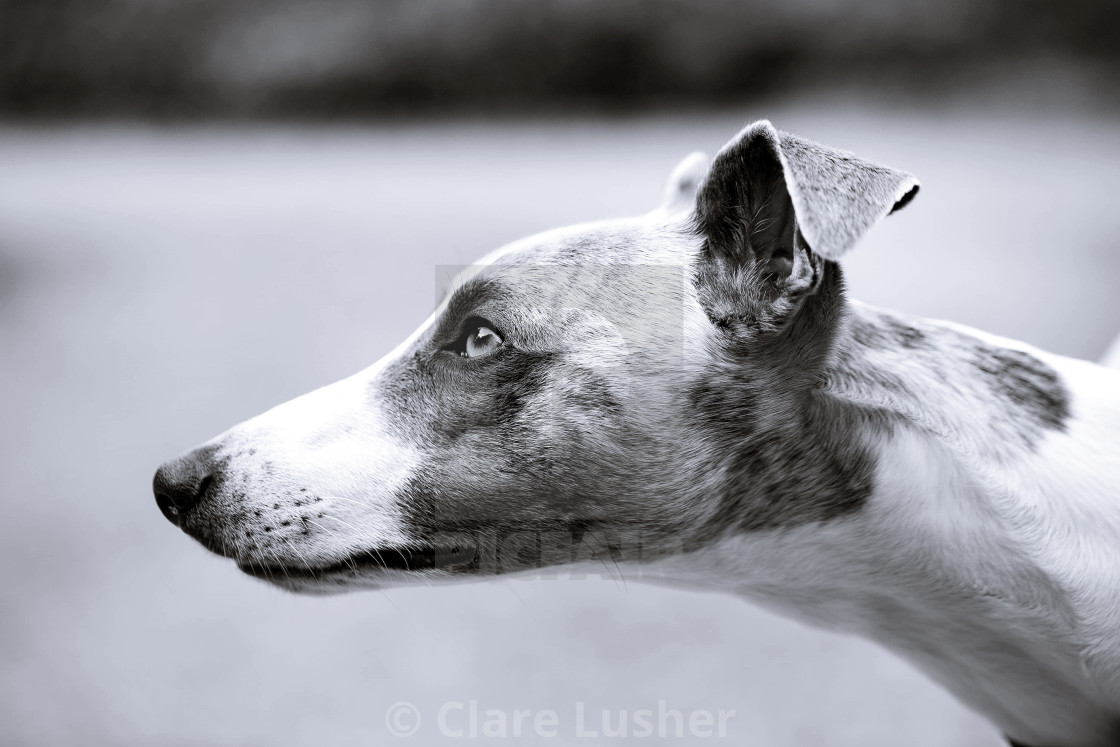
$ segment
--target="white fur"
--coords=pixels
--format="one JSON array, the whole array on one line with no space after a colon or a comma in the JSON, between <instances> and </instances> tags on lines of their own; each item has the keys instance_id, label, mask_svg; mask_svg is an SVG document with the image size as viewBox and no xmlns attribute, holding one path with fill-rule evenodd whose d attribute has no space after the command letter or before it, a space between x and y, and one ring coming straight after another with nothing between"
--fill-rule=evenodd
<instances>
[{"instance_id":1,"label":"white fur","mask_svg":"<svg viewBox=\"0 0 1120 747\"><path fill-rule=\"evenodd\" d=\"M868 445L878 464L872 496L860 510L831 520L726 536L695 552L681 554L643 567L641 577L738 593L811 623L868 636L906 657L1026 745L1104 746L1120 727L1120 392L1120 372L1062 357L956 325L928 322L967 337L1028 353L1051 367L1071 394L1071 415L1062 431L1048 431L1029 447L991 443L992 400L967 380L941 381L895 350L869 350L863 363L901 377L923 394L918 402L893 400L890 388L838 378L827 387L829 396L890 411L902 423L889 432L870 429L845 435ZM683 384L709 366L718 352L717 333L700 307L690 273L703 242L692 230L688 215L709 165L703 154L692 154L672 172L660 209L636 219L596 223L551 231L504 247L462 272L455 287L491 270L522 285L522 317L559 326L566 363L603 375L634 369L618 396L638 398L643 427L673 428L671 408ZM446 300L415 334L366 371L268 411L214 439L230 463L225 470L255 488L248 498L225 491L228 511L257 508L289 516L302 488L322 497L311 538L288 544L233 540L239 562L282 565L335 563L356 552L409 546L398 498L427 453L410 433L393 432L383 411L379 397L394 360L407 360L448 307ZM788 176L793 204L813 247L837 257L917 183L913 177L832 152L823 166L810 161L822 146L780 135L765 121L743 131L772 140ZM679 268L679 283L644 296L648 288L589 288L557 268L611 263ZM684 527L709 518L718 475L686 467L654 487L672 498L647 510L671 511ZM875 174L877 194L851 215L840 210L866 197L849 183L824 205L812 204L817 180L866 169ZM654 319L645 337L623 330L593 305L603 300L682 311ZM647 373L639 358L657 353L658 335L672 341L678 331L682 364ZM675 458L688 467L704 463L706 444L680 443ZM442 571L381 573L374 581L437 579ZM548 383L564 396L575 395L571 382L553 376ZM593 249L575 260L564 252L573 245ZM357 572L339 585L361 585L366 578ZM593 433L595 422L574 423L583 433ZM878 313L856 305L854 313Z\"/></svg>"},{"instance_id":2,"label":"white fur","mask_svg":"<svg viewBox=\"0 0 1120 747\"><path fill-rule=\"evenodd\" d=\"M1015 465L970 465L939 439L909 428L876 445L880 464L872 504L854 518L734 537L703 553L664 561L656 573L669 582L735 592L811 624L864 635L898 652L1024 743L1035 745L1108 745L1120 708L1120 495L1120 462L1114 453L1120 414L1120 374L1083 362L1046 355L1074 390L1074 417L1067 432L1048 435L1037 454Z\"/></svg>"},{"instance_id":3,"label":"white fur","mask_svg":"<svg viewBox=\"0 0 1120 747\"><path fill-rule=\"evenodd\" d=\"M301 396L238 425L212 440L231 455L230 471L243 476L263 495L262 506L270 505L273 496L297 492L301 486L315 486L316 494L324 499L312 524L321 530L312 534L309 543L300 546L298 557L288 558L282 548L241 549L239 561L269 564L291 562L302 565L337 562L353 551L405 544L395 497L418 460L414 449L404 439L387 431L377 405L376 385L386 366L400 357L433 322L435 314L408 339L370 367L350 377ZM270 471L268 464L284 465L282 470Z\"/></svg>"}]
</instances>

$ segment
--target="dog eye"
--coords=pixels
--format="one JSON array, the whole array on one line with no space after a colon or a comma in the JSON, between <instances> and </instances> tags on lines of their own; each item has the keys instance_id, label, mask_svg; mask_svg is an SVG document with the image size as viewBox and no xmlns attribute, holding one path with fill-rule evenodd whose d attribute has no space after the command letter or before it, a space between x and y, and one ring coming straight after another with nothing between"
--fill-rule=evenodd
<instances>
[{"instance_id":1,"label":"dog eye","mask_svg":"<svg viewBox=\"0 0 1120 747\"><path fill-rule=\"evenodd\" d=\"M448 349L463 357L476 358L491 354L500 348L503 343L503 338L488 321L476 317L471 319L464 325L463 332L458 341Z\"/></svg>"}]
</instances>

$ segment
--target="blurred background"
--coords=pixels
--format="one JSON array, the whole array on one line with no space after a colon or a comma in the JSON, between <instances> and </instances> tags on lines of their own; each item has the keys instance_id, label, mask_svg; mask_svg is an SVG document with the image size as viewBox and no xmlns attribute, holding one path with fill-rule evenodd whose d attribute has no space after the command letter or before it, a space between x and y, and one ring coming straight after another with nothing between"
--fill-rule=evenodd
<instances>
[{"instance_id":1,"label":"blurred background","mask_svg":"<svg viewBox=\"0 0 1120 747\"><path fill-rule=\"evenodd\" d=\"M914 204L876 229L846 263L852 294L870 303L970 324L1068 355L1095 358L1120 328L1120 212L1115 209L1120 6L1105 2L671 0L379 0L0 0L0 667L0 743L7 745L366 745L394 743L384 718L391 703L409 701L423 718L411 744L445 744L434 719L442 703L477 700L481 709L556 709L563 728L548 744L602 743L574 736L573 709L735 709L726 741L744 746L893 745L995 747L996 732L904 663L865 642L805 628L731 598L651 587L610 576L579 581L508 581L319 598L292 597L245 576L168 525L150 497L150 479L159 463L280 401L359 370L389 350L431 312L438 265L465 264L504 242L557 225L649 210L676 160L696 148L714 152L749 120L767 116L780 127L916 173L924 186Z\"/></svg>"},{"instance_id":2,"label":"blurred background","mask_svg":"<svg viewBox=\"0 0 1120 747\"><path fill-rule=\"evenodd\" d=\"M1093 92L1114 102L1120 62L1120 5L1096 0L903 0L610 0L261 0L233 3L222 0L1 0L0 107L9 113L35 115L136 115L170 117L359 117L422 112L556 111L568 107L627 111L654 106L703 105L799 89L854 85L912 95L942 94L961 86L988 83L1009 74L1078 78L1083 84L1107 89Z\"/></svg>"}]
</instances>

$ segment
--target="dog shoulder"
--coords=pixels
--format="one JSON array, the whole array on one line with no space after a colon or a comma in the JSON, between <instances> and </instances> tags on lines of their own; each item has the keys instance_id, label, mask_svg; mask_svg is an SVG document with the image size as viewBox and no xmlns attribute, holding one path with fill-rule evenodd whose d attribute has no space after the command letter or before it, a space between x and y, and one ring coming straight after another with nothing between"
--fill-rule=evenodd
<instances>
[{"instance_id":1,"label":"dog shoulder","mask_svg":"<svg viewBox=\"0 0 1120 747\"><path fill-rule=\"evenodd\" d=\"M1041 569L1066 592L1078 629L1084 668L1103 691L1102 697L1120 698L1120 591L1120 489L1120 371L1086 361L1048 353L1021 343L966 329L966 333L1007 350L1020 351L1045 364L1056 376L1068 397L1068 413L1061 428L1048 431L1030 457L1015 465L991 465L992 476L1009 488L1000 499L1001 511Z\"/></svg>"},{"instance_id":2,"label":"dog shoulder","mask_svg":"<svg viewBox=\"0 0 1120 747\"><path fill-rule=\"evenodd\" d=\"M995 335L954 323L938 321L938 325L979 341L992 350L1006 351L1016 358L1036 361L1055 387L1060 387L1065 399L1063 427L1055 429L1066 434L1068 439L1082 443L1087 456L1097 453L1101 447L1114 456L1120 448L1120 371L1115 368L1048 352L1019 341ZM1120 460L1109 458L1107 466L1115 470L1113 477L1120 478ZM1016 384L1014 375L1010 384Z\"/></svg>"}]
</instances>

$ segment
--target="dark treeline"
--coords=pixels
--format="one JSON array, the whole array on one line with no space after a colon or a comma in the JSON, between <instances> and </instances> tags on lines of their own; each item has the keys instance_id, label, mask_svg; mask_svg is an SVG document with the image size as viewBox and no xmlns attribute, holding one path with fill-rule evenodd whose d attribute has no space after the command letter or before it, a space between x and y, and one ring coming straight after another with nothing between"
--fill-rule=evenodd
<instances>
[{"instance_id":1,"label":"dark treeline","mask_svg":"<svg viewBox=\"0 0 1120 747\"><path fill-rule=\"evenodd\" d=\"M559 106L628 107L667 102L702 103L837 82L889 85L920 92L962 84L972 72L1056 63L1108 83L1120 72L1120 3L1096 0L811 0L213 0L0 0L0 113L32 116L117 114L151 116L379 115L384 113L481 108L533 109Z\"/></svg>"}]
</instances>

